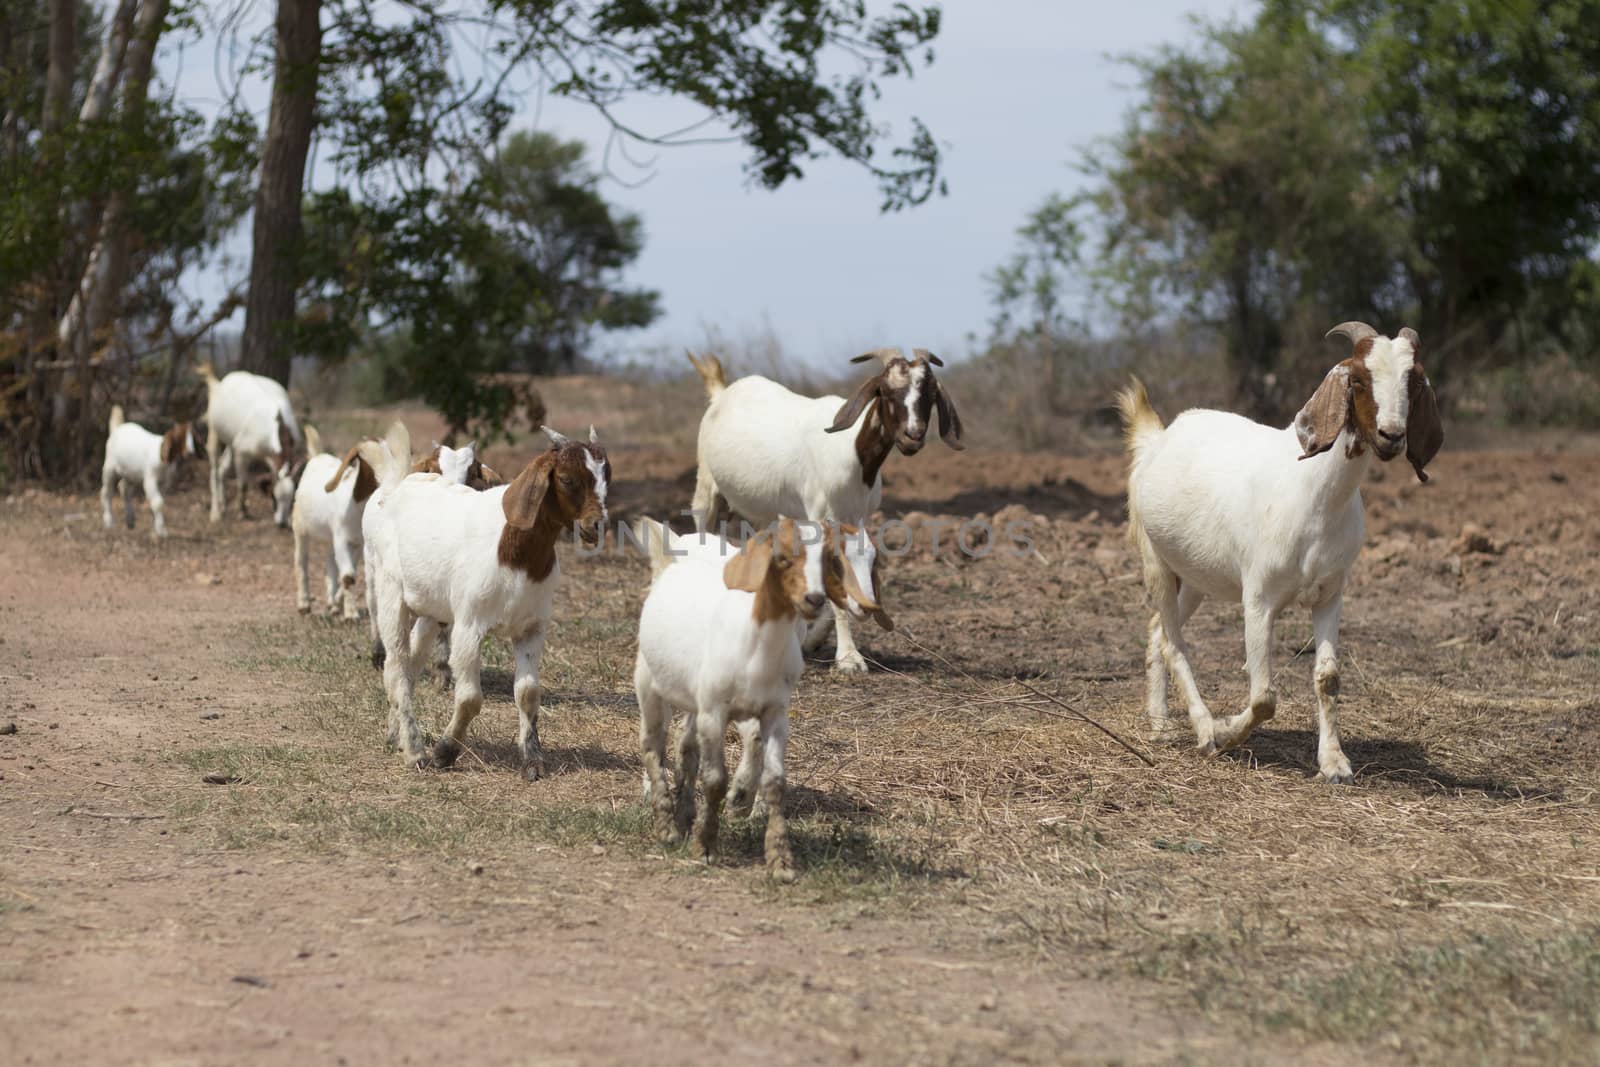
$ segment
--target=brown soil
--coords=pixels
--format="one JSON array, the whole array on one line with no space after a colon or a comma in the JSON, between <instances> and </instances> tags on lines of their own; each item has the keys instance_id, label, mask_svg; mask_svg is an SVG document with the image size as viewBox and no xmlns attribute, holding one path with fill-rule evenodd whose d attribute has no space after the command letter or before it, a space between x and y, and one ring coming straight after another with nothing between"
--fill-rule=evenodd
<instances>
[{"instance_id":1,"label":"brown soil","mask_svg":"<svg viewBox=\"0 0 1600 1067\"><path fill-rule=\"evenodd\" d=\"M1280 716L1241 753L1213 760L1141 740L1143 605L1123 530L1118 458L949 453L892 461L887 513L988 514L1015 504L1040 517L1034 558L969 561L922 551L892 566L888 598L901 632L861 634L878 669L864 680L840 680L813 664L797 695L789 797L803 877L780 891L760 876L759 830L732 826L729 854L712 869L655 845L644 828L630 679L632 628L647 572L638 559L571 559L545 664L552 777L530 786L516 779L508 675L491 652L486 709L458 771L413 775L383 749L380 682L362 658L366 630L294 615L288 536L262 519L206 524L202 477L169 500L170 541L151 545L145 510L135 531L102 532L94 499L27 491L0 504L7 565L0 592L0 736L0 1045L13 1063L421 1062L596 1063L751 1057L770 1062L1085 1063L1567 1060L1600 1052L1590 993L1600 987L1596 773L1600 766L1600 535L1592 516L1600 459L1590 453L1446 452L1424 488L1390 467L1368 488L1368 548L1346 597L1344 734L1359 784L1343 791L1312 781L1315 732L1302 611L1278 627ZM640 434L612 442L617 518L684 507L692 484L692 454ZM1218 710L1243 700L1238 608L1211 606L1192 623L1201 683ZM1073 717L1087 713L1149 755L1152 769ZM490 455L502 470L517 470L515 448ZM1487 538L1454 544L1469 521Z\"/></svg>"}]
</instances>

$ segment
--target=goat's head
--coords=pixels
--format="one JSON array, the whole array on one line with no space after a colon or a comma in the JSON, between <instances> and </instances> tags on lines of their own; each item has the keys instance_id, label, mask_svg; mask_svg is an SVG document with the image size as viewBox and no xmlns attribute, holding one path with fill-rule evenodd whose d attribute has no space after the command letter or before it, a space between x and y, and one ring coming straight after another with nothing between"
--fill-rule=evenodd
<instances>
[{"instance_id":1,"label":"goat's head","mask_svg":"<svg viewBox=\"0 0 1600 1067\"><path fill-rule=\"evenodd\" d=\"M1326 336L1347 336L1353 344L1353 354L1330 370L1317 390L1293 420L1305 459L1329 450L1343 430L1349 429L1352 439L1347 448L1347 456L1357 455L1368 446L1381 461L1388 462L1404 451L1421 482L1429 480L1424 468L1442 446L1443 436L1435 394L1418 357L1419 339L1415 330L1403 327L1395 338L1388 338L1366 323L1351 321L1335 326Z\"/></svg>"},{"instance_id":2,"label":"goat's head","mask_svg":"<svg viewBox=\"0 0 1600 1067\"><path fill-rule=\"evenodd\" d=\"M810 621L818 616L828 599L824 570L825 549L823 543L808 545L799 525L792 519L780 518L778 522L747 540L741 550L724 565L724 584L730 589L756 593L754 612L757 623L798 615Z\"/></svg>"},{"instance_id":3,"label":"goat's head","mask_svg":"<svg viewBox=\"0 0 1600 1067\"><path fill-rule=\"evenodd\" d=\"M295 438L283 421L282 415L278 413L275 417L276 426L277 449L270 457L272 472L271 494L274 502L274 521L279 527L288 528L299 473L303 470L303 464L295 464Z\"/></svg>"},{"instance_id":4,"label":"goat's head","mask_svg":"<svg viewBox=\"0 0 1600 1067\"><path fill-rule=\"evenodd\" d=\"M437 445L430 458L432 467L436 467L445 481L466 485L477 462L475 452L475 442L470 442L458 449L444 444Z\"/></svg>"},{"instance_id":5,"label":"goat's head","mask_svg":"<svg viewBox=\"0 0 1600 1067\"><path fill-rule=\"evenodd\" d=\"M881 557L871 535L866 530L844 522L830 522L826 525L826 550L824 560L824 576L828 597L837 607L858 618L871 616L883 630L894 630L894 623L881 605Z\"/></svg>"},{"instance_id":6,"label":"goat's head","mask_svg":"<svg viewBox=\"0 0 1600 1067\"><path fill-rule=\"evenodd\" d=\"M853 358L853 364L876 359L882 365L880 372L863 383L837 414L828 432L839 432L852 426L865 410L868 414L860 436L877 435L885 444L884 453L890 444L908 456L916 454L923 446L928 429L936 411L941 438L953 449L962 449L962 425L953 403L932 369L943 364L939 358L926 349L913 349L913 358L908 362L897 348L882 348Z\"/></svg>"},{"instance_id":7,"label":"goat's head","mask_svg":"<svg viewBox=\"0 0 1600 1067\"><path fill-rule=\"evenodd\" d=\"M179 423L163 435L160 448L160 460L162 464L170 464L191 458L200 458L206 456L206 450L198 428L194 423Z\"/></svg>"},{"instance_id":8,"label":"goat's head","mask_svg":"<svg viewBox=\"0 0 1600 1067\"><path fill-rule=\"evenodd\" d=\"M508 525L524 531L545 522L558 528L576 525L581 539L588 545L598 544L607 522L606 498L611 477L611 465L592 425L587 443L575 442L547 427L542 428L552 442L552 448L531 461L511 483L501 501Z\"/></svg>"}]
</instances>

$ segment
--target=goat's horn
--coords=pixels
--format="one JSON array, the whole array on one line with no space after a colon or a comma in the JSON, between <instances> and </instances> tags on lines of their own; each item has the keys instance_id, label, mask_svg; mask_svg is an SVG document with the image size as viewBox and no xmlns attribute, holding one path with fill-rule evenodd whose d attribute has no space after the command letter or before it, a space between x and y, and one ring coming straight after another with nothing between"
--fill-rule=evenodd
<instances>
[{"instance_id":1,"label":"goat's horn","mask_svg":"<svg viewBox=\"0 0 1600 1067\"><path fill-rule=\"evenodd\" d=\"M572 443L569 438L546 425L541 425L541 429L558 448L565 447Z\"/></svg>"},{"instance_id":2,"label":"goat's horn","mask_svg":"<svg viewBox=\"0 0 1600 1067\"><path fill-rule=\"evenodd\" d=\"M1409 327L1402 327L1398 333L1398 337L1408 340L1411 344L1414 351L1419 347L1420 341L1419 337L1416 331Z\"/></svg>"},{"instance_id":3,"label":"goat's horn","mask_svg":"<svg viewBox=\"0 0 1600 1067\"><path fill-rule=\"evenodd\" d=\"M1325 334L1326 339L1338 335L1343 335L1349 338L1353 345L1361 341L1378 335L1378 331L1366 323L1352 320L1336 325Z\"/></svg>"},{"instance_id":4,"label":"goat's horn","mask_svg":"<svg viewBox=\"0 0 1600 1067\"><path fill-rule=\"evenodd\" d=\"M931 364L935 366L944 367L943 361L929 350L924 348L913 348L913 354L914 358Z\"/></svg>"},{"instance_id":5,"label":"goat's horn","mask_svg":"<svg viewBox=\"0 0 1600 1067\"><path fill-rule=\"evenodd\" d=\"M589 428L589 443L594 444L599 444L599 439L598 434L593 424L591 424Z\"/></svg>"},{"instance_id":6,"label":"goat's horn","mask_svg":"<svg viewBox=\"0 0 1600 1067\"><path fill-rule=\"evenodd\" d=\"M886 366L892 359L904 358L897 347L884 347L875 349L851 359L851 363L860 363L875 359Z\"/></svg>"}]
</instances>

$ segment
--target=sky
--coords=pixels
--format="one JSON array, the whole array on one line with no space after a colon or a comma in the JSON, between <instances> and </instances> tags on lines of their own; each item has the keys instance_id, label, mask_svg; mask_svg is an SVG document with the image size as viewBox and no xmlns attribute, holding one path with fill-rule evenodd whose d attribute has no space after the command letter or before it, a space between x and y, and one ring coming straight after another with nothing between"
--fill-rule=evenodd
<instances>
[{"instance_id":1,"label":"sky","mask_svg":"<svg viewBox=\"0 0 1600 1067\"><path fill-rule=\"evenodd\" d=\"M1131 74L1114 57L1193 39L1192 14L1211 19L1248 16L1250 0L1147 0L1089 3L1078 0L946 0L933 63L910 80L890 79L874 116L903 136L910 115L922 118L942 145L949 194L897 213L879 213L879 186L864 169L836 158L810 162L803 178L772 192L749 182L742 168L748 154L740 144L630 149L645 169L612 157L616 179L602 185L608 200L642 217L646 247L623 284L658 290L664 314L654 326L601 339L613 359L678 358L682 349L719 337L736 346L775 336L785 358L820 367L882 345L925 347L953 360L969 355L992 314L984 276L1015 250L1015 230L1047 195L1081 187L1073 165L1084 148L1117 131L1131 102ZM530 93L512 128L538 128L588 143L597 162L609 139L606 121L581 104ZM214 33L161 61L182 99L220 99L218 73L229 66ZM644 130L669 131L695 115L675 102L640 98L619 109L621 119ZM235 263L192 284L202 294L247 271L248 233L234 242ZM266 90L259 86L246 94L265 125Z\"/></svg>"}]
</instances>

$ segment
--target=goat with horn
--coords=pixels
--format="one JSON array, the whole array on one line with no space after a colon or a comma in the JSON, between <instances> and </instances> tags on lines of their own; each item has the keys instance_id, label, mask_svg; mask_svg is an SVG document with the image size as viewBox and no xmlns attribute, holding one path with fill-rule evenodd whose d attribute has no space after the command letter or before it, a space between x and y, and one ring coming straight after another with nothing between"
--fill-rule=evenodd
<instances>
[{"instance_id":1,"label":"goat with horn","mask_svg":"<svg viewBox=\"0 0 1600 1067\"><path fill-rule=\"evenodd\" d=\"M1146 587L1156 607L1147 648L1147 710L1153 737L1168 738L1173 732L1167 704L1169 677L1175 675L1201 751L1208 754L1237 747L1276 712L1270 658L1272 629L1278 615L1299 598L1311 606L1315 645L1314 685L1319 715L1318 771L1329 782L1350 783L1354 775L1339 741L1337 641L1345 579L1364 542L1361 485L1374 458L1385 463L1404 453L1421 481L1443 440L1435 394L1418 359L1419 337L1407 327L1390 339L1363 322L1345 322L1328 331L1352 342L1352 355L1332 368L1288 428L1273 428L1221 410L1188 410L1164 428L1138 379L1118 396L1130 462L1128 490L1130 537L1142 556ZM1231 717L1215 720L1203 700L1192 673L1181 628L1207 595L1243 605L1250 694L1247 708Z\"/></svg>"},{"instance_id":2,"label":"goat with horn","mask_svg":"<svg viewBox=\"0 0 1600 1067\"><path fill-rule=\"evenodd\" d=\"M751 523L766 527L783 515L819 522L836 521L863 527L882 499L881 467L894 450L910 456L921 450L932 420L937 416L941 438L952 448L962 449L962 427L956 408L932 369L943 363L926 349L915 349L910 361L898 349L884 348L853 358L852 363L878 361L881 370L861 384L849 399L840 396L804 397L765 377L752 375L729 384L716 356L689 357L704 382L709 402L698 435L698 474L692 509L701 534L717 513L719 497ZM864 672L867 666L855 643L846 614L873 618L887 630L893 625L882 607L876 572L877 548L865 531L846 539L845 555L865 599L852 598L848 612L833 612L836 640L835 669L845 672ZM826 612L813 626L804 645L813 651L827 635Z\"/></svg>"}]
</instances>

